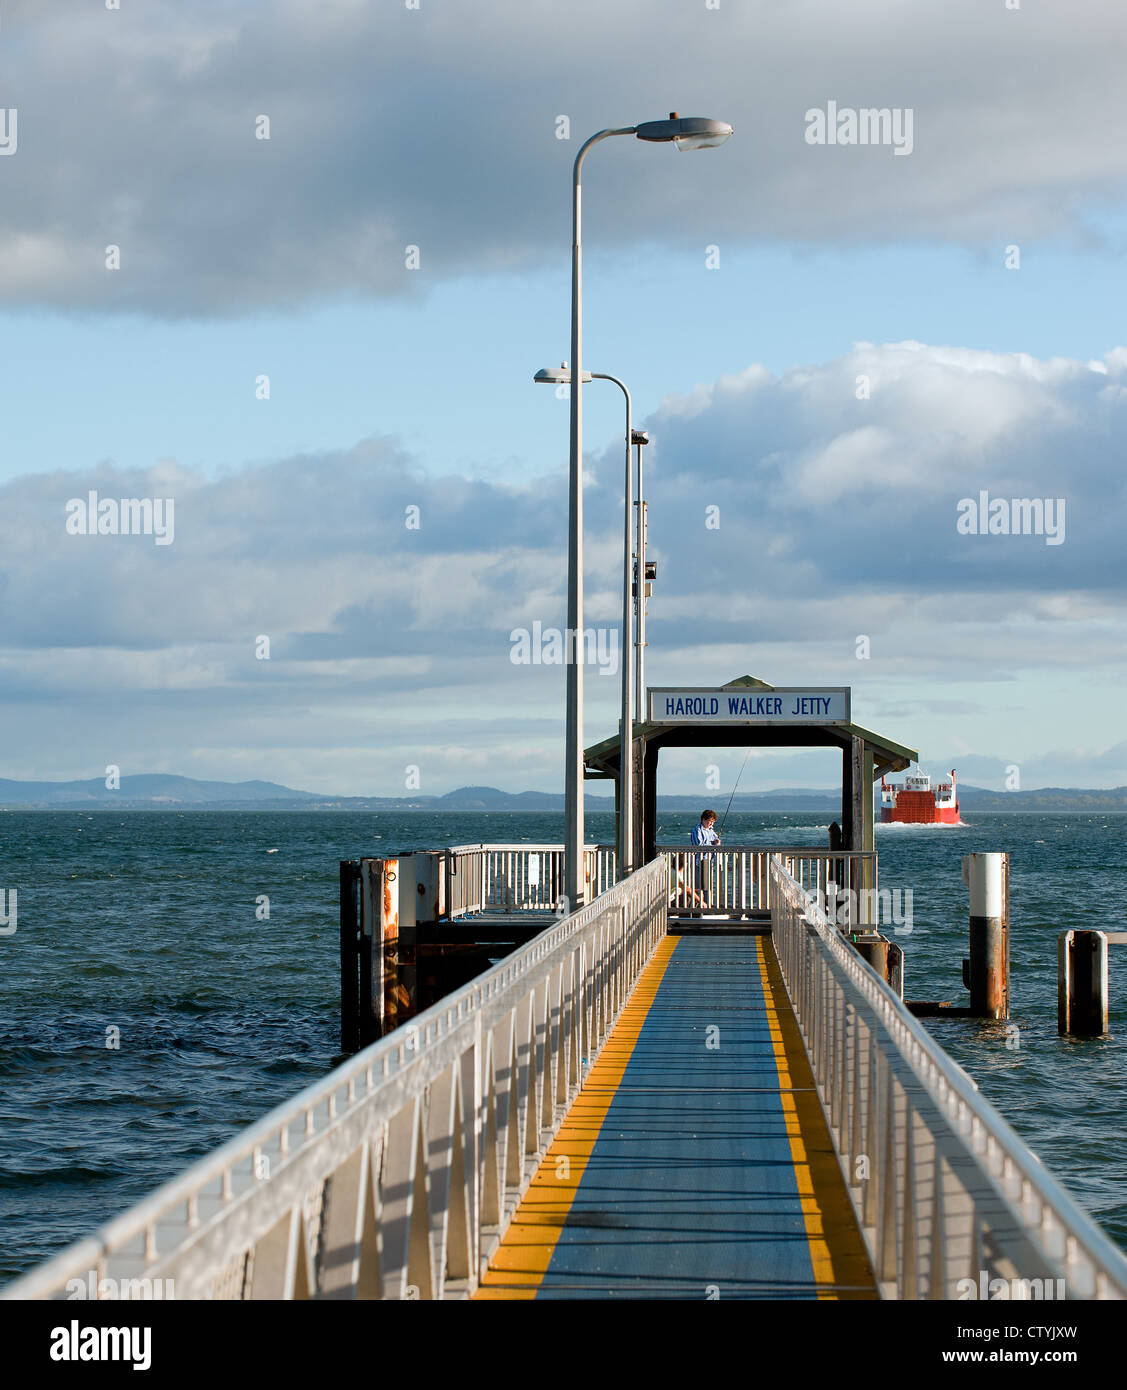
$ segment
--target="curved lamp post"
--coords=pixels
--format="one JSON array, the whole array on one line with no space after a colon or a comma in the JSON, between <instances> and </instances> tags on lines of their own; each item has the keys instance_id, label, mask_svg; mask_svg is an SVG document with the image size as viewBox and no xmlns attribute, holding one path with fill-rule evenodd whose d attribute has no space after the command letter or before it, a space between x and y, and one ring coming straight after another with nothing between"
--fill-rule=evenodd
<instances>
[{"instance_id":1,"label":"curved lamp post","mask_svg":"<svg viewBox=\"0 0 1127 1390\"><path fill-rule=\"evenodd\" d=\"M606 380L618 386L625 397L625 455L622 631L620 656L622 673L621 687L619 809L616 878L622 878L633 870L633 741L631 635L631 590L632 578L631 525L633 505L633 481L631 465L631 442L636 436L632 428L632 405L629 390L622 381L612 375L584 371L583 381ZM572 375L566 363L559 368L543 368L533 378L537 383L558 385L571 383Z\"/></svg>"},{"instance_id":2,"label":"curved lamp post","mask_svg":"<svg viewBox=\"0 0 1127 1390\"><path fill-rule=\"evenodd\" d=\"M571 369L575 379L570 395L568 605L565 649L568 655L566 709L564 882L568 911L576 910L585 899L583 785L583 669L581 653L583 606L582 549L582 385L585 380L582 365L581 272L581 167L587 152L595 144L611 136L634 135L645 142L674 144L681 150L709 148L723 144L733 132L727 123L699 117L681 118L675 111L665 120L600 131L581 145L574 162L571 333Z\"/></svg>"}]
</instances>

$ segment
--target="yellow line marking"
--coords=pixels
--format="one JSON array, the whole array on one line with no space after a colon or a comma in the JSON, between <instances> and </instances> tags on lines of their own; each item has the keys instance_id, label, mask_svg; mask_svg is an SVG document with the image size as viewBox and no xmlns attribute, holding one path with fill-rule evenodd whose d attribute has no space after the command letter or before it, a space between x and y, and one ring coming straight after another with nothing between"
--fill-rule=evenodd
<instances>
[{"instance_id":1,"label":"yellow line marking","mask_svg":"<svg viewBox=\"0 0 1127 1390\"><path fill-rule=\"evenodd\" d=\"M549 1265L603 1123L624 1074L679 938L667 936L661 941L638 980L634 990L532 1180L474 1298L481 1299L534 1299Z\"/></svg>"},{"instance_id":2,"label":"yellow line marking","mask_svg":"<svg viewBox=\"0 0 1127 1390\"><path fill-rule=\"evenodd\" d=\"M877 1288L817 1093L813 1076L781 974L773 944L763 935L755 939L769 1027L779 1078L780 1096L819 1300L878 1298Z\"/></svg>"}]
</instances>

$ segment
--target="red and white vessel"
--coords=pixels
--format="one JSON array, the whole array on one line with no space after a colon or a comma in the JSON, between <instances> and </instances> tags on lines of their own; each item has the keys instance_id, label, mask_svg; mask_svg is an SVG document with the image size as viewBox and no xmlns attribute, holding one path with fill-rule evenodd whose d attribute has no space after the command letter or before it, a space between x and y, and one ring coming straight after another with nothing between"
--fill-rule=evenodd
<instances>
[{"instance_id":1,"label":"red and white vessel","mask_svg":"<svg viewBox=\"0 0 1127 1390\"><path fill-rule=\"evenodd\" d=\"M951 769L950 780L940 780L933 791L930 776L920 773L910 774L903 784L889 784L881 777L881 822L905 824L960 824L955 770Z\"/></svg>"}]
</instances>

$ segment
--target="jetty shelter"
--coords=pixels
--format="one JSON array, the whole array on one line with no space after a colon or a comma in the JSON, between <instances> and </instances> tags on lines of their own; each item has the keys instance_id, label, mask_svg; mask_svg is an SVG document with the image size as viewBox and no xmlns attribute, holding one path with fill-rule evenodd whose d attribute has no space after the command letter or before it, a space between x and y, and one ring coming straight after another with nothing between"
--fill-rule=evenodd
<instances>
[{"instance_id":1,"label":"jetty shelter","mask_svg":"<svg viewBox=\"0 0 1127 1390\"><path fill-rule=\"evenodd\" d=\"M851 687L777 687L747 674L719 687L652 687L647 690L646 719L634 725L634 863L643 865L656 857L657 766L664 747L827 747L840 749L842 760L841 805L842 850L874 850L874 783L889 772L905 770L918 759L918 752L852 722ZM616 816L620 813L620 738L618 734L584 751L585 776L590 779L614 780Z\"/></svg>"}]
</instances>

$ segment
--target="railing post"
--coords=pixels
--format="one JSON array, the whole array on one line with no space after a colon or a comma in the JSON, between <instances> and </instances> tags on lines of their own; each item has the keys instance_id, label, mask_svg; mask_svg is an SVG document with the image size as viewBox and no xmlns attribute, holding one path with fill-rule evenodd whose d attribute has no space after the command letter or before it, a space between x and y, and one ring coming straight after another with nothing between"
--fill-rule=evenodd
<instances>
[{"instance_id":1,"label":"railing post","mask_svg":"<svg viewBox=\"0 0 1127 1390\"><path fill-rule=\"evenodd\" d=\"M816 1085L824 1101L828 1098L826 1083L829 1061L828 994L826 987L826 969L824 959L820 955L815 958L817 988L818 1048L817 1054L818 1058L816 1081Z\"/></svg>"},{"instance_id":2,"label":"railing post","mask_svg":"<svg viewBox=\"0 0 1127 1390\"><path fill-rule=\"evenodd\" d=\"M850 1011L852 1022L852 1046L850 1066L850 1095L849 1116L850 1124L848 1149L850 1168L849 1181L856 1184L856 1160L861 1151L861 1116L862 1094L861 1045L861 1033L863 1025L859 1010L853 1006Z\"/></svg>"},{"instance_id":3,"label":"railing post","mask_svg":"<svg viewBox=\"0 0 1127 1390\"><path fill-rule=\"evenodd\" d=\"M896 1109L895 1082L889 1063L878 1054L879 1070L883 1073L882 1102L879 1125L881 1142L881 1184L876 1247L877 1279L882 1282L894 1282L899 1292L897 1221L898 1201L897 1160L895 1140L896 1128Z\"/></svg>"},{"instance_id":4,"label":"railing post","mask_svg":"<svg viewBox=\"0 0 1127 1390\"><path fill-rule=\"evenodd\" d=\"M945 1161L935 1146L934 1155L934 1183L931 1215L930 1254L928 1281L928 1300L943 1300L945 1295L947 1260L946 1249L947 1241L945 1186Z\"/></svg>"},{"instance_id":5,"label":"railing post","mask_svg":"<svg viewBox=\"0 0 1127 1390\"><path fill-rule=\"evenodd\" d=\"M903 1217L903 1246L901 1284L903 1298L914 1301L918 1298L919 1234L919 1215L917 1199L918 1168L916 1150L915 1113L911 1093L905 1090L904 1180Z\"/></svg>"},{"instance_id":6,"label":"railing post","mask_svg":"<svg viewBox=\"0 0 1127 1390\"><path fill-rule=\"evenodd\" d=\"M840 992L832 988L832 974L827 964L825 971L827 982L827 1016L828 1048L826 1105L831 1133L836 1143L840 1141L841 1114L840 1109L841 1051L840 1011L842 1004Z\"/></svg>"},{"instance_id":7,"label":"railing post","mask_svg":"<svg viewBox=\"0 0 1127 1390\"><path fill-rule=\"evenodd\" d=\"M870 1026L866 1031L868 1036L868 1056L866 1062L866 1102L864 1151L868 1161L868 1174L862 1193L862 1225L875 1231L879 1219L881 1183L878 1148L879 1137L878 1126L879 1069L876 1034Z\"/></svg>"}]
</instances>

